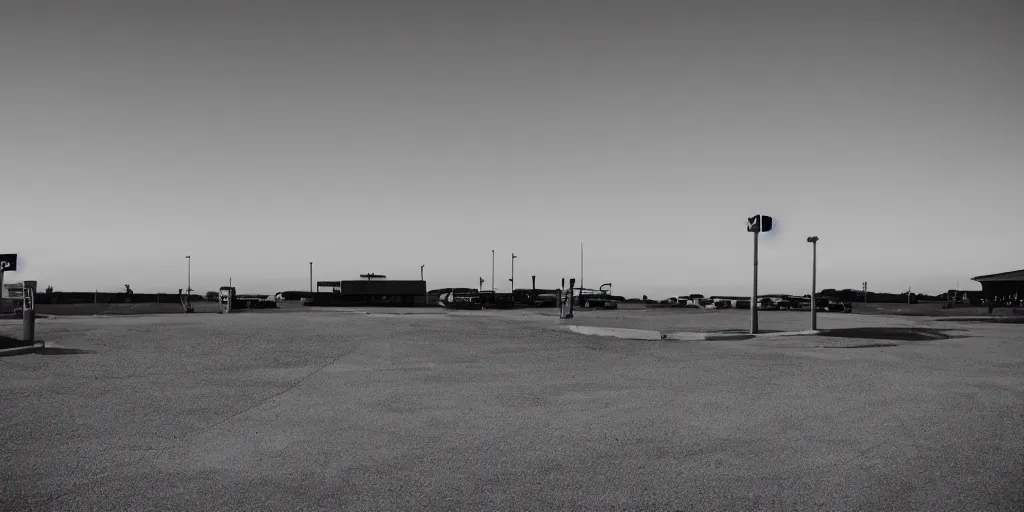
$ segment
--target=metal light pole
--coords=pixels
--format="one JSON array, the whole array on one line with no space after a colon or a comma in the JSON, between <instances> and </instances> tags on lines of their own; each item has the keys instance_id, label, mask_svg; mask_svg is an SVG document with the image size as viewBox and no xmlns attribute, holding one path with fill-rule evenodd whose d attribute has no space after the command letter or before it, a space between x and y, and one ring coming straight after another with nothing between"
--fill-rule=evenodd
<instances>
[{"instance_id":1,"label":"metal light pole","mask_svg":"<svg viewBox=\"0 0 1024 512\"><path fill-rule=\"evenodd\" d=\"M514 260L516 259L516 255L512 252L511 263L512 267L511 268L511 277L510 281L511 285L511 290L514 294Z\"/></svg>"},{"instance_id":2,"label":"metal light pole","mask_svg":"<svg viewBox=\"0 0 1024 512\"><path fill-rule=\"evenodd\" d=\"M309 279L310 293L314 292L313 291L313 263L311 260L309 263Z\"/></svg>"},{"instance_id":3,"label":"metal light pole","mask_svg":"<svg viewBox=\"0 0 1024 512\"><path fill-rule=\"evenodd\" d=\"M191 260L191 256L187 254L186 258L188 262L188 272L187 289L186 291L187 295L191 295L192 290L190 282L191 282L190 274Z\"/></svg>"},{"instance_id":4,"label":"metal light pole","mask_svg":"<svg viewBox=\"0 0 1024 512\"><path fill-rule=\"evenodd\" d=\"M758 330L758 306L759 306L757 289L758 279L758 240L759 232L755 230L753 240L754 240L753 261L753 284L751 304L751 321L750 334L757 334Z\"/></svg>"},{"instance_id":5,"label":"metal light pole","mask_svg":"<svg viewBox=\"0 0 1024 512\"><path fill-rule=\"evenodd\" d=\"M424 282L424 305L428 304L427 303L427 292L424 277L424 269L425 265L421 264L421 282Z\"/></svg>"},{"instance_id":6,"label":"metal light pole","mask_svg":"<svg viewBox=\"0 0 1024 512\"><path fill-rule=\"evenodd\" d=\"M817 236L807 237L807 242L811 243L813 247L812 266L812 279L811 302L811 330L817 330L816 315L816 305L817 307L816 298L816 244L819 239Z\"/></svg>"},{"instance_id":7,"label":"metal light pole","mask_svg":"<svg viewBox=\"0 0 1024 512\"><path fill-rule=\"evenodd\" d=\"M495 251L496 250L492 249L492 281L491 279L492 287L492 293L495 292L495 285L494 281L495 273Z\"/></svg>"}]
</instances>

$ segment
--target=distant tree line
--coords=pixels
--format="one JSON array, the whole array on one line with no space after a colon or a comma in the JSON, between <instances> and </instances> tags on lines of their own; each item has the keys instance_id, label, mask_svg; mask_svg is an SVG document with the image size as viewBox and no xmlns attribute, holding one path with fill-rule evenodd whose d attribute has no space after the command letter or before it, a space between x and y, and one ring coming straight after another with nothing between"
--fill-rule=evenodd
<instances>
[{"instance_id":1,"label":"distant tree line","mask_svg":"<svg viewBox=\"0 0 1024 512\"><path fill-rule=\"evenodd\" d=\"M819 295L843 302L865 302L865 294L862 290L846 289L842 290L828 289L822 289ZM908 303L908 292L898 293L880 293L868 291L866 299L870 303ZM909 293L910 298L909 303L916 303L920 301L947 301L946 294L933 295Z\"/></svg>"},{"instance_id":2,"label":"distant tree line","mask_svg":"<svg viewBox=\"0 0 1024 512\"><path fill-rule=\"evenodd\" d=\"M70 292L54 291L52 286L48 286L45 292L36 294L36 304L57 304L108 303L123 303L128 302L128 293L124 292L113 293L109 292ZM179 295L175 293L154 293L150 294L140 293L131 293L131 303L179 303ZM189 297L191 301L204 301L204 295L193 294Z\"/></svg>"}]
</instances>

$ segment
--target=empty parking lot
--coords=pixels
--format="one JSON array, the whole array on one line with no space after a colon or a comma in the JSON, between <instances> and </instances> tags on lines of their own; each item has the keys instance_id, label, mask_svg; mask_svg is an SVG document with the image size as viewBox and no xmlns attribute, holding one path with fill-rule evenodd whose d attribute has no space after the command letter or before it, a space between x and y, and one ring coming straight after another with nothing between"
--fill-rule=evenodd
<instances>
[{"instance_id":1,"label":"empty parking lot","mask_svg":"<svg viewBox=\"0 0 1024 512\"><path fill-rule=\"evenodd\" d=\"M50 347L42 353L0 359L0 434L4 455L0 473L0 506L10 510L544 510L720 510L725 509L1020 510L1024 503L1024 325L965 324L880 316L822 314L818 324L835 335L761 338L725 341L632 340L578 335L560 329L556 316L519 311L445 313L426 309L418 314L367 314L327 311L50 319L40 321L37 333ZM670 332L745 329L747 317L740 312L622 311L581 312L571 323ZM929 329L942 334L869 344L862 339L872 327ZM788 331L806 329L806 313L766 312L760 316L764 330Z\"/></svg>"}]
</instances>

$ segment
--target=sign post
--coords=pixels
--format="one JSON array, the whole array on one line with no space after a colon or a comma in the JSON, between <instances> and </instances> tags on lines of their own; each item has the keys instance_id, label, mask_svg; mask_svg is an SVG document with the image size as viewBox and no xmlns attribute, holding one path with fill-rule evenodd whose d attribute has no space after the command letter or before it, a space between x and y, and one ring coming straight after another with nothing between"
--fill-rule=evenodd
<instances>
[{"instance_id":1,"label":"sign post","mask_svg":"<svg viewBox=\"0 0 1024 512\"><path fill-rule=\"evenodd\" d=\"M751 322L750 333L755 335L758 331L758 308L759 304L758 299L758 250L759 232L755 231L753 239L754 240L753 251L753 280L751 305Z\"/></svg>"},{"instance_id":2,"label":"sign post","mask_svg":"<svg viewBox=\"0 0 1024 512\"><path fill-rule=\"evenodd\" d=\"M753 282L751 304L751 320L750 333L755 335L758 331L758 306L759 306L757 289L758 279L758 241L759 233L770 231L772 227L772 217L764 215L756 215L747 219L747 231L754 233L753 262Z\"/></svg>"}]
</instances>

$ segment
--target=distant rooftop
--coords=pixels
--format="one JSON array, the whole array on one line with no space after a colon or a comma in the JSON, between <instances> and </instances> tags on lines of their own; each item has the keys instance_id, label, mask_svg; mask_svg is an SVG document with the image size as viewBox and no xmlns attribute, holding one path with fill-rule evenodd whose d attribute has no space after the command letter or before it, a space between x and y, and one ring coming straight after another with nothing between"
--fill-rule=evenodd
<instances>
[{"instance_id":1,"label":"distant rooftop","mask_svg":"<svg viewBox=\"0 0 1024 512\"><path fill-rule=\"evenodd\" d=\"M1010 282L1019 281L1024 281L1024 269L1020 270L987 275L979 276L972 278L972 280L980 282L997 282L1006 281Z\"/></svg>"}]
</instances>

